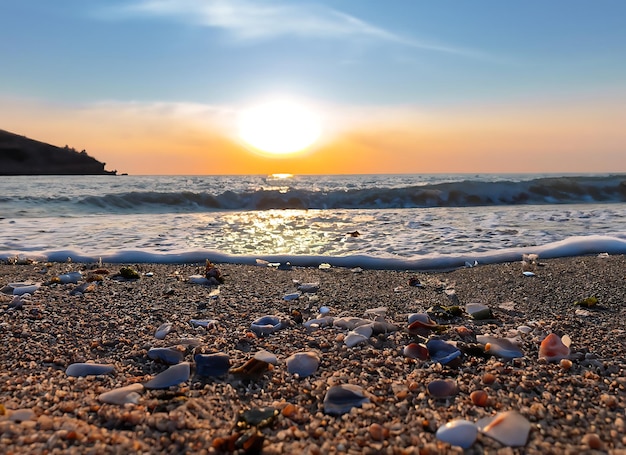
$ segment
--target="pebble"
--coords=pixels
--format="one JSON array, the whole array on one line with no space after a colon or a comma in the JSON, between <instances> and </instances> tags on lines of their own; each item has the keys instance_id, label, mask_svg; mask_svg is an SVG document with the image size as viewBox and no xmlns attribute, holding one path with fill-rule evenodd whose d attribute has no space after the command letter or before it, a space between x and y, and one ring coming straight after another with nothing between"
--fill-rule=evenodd
<instances>
[{"instance_id":1,"label":"pebble","mask_svg":"<svg viewBox=\"0 0 626 455\"><path fill-rule=\"evenodd\" d=\"M266 350L260 350L254 354L254 359L262 361L267 363L270 364L276 365L278 362L276 355Z\"/></svg>"},{"instance_id":2,"label":"pebble","mask_svg":"<svg viewBox=\"0 0 626 455\"><path fill-rule=\"evenodd\" d=\"M199 376L212 377L221 376L227 374L231 366L229 354L224 353L214 353L210 354L197 354L193 357L196 364L196 374Z\"/></svg>"},{"instance_id":3,"label":"pebble","mask_svg":"<svg viewBox=\"0 0 626 455\"><path fill-rule=\"evenodd\" d=\"M602 442L600 438L597 434L593 433L588 433L584 435L582 439L582 443L587 445L590 448L596 450L601 450L603 446Z\"/></svg>"},{"instance_id":4,"label":"pebble","mask_svg":"<svg viewBox=\"0 0 626 455\"><path fill-rule=\"evenodd\" d=\"M78 377L92 375L102 375L107 374L114 371L115 369L114 365L110 364L82 363L75 363L68 366L66 370L66 375L69 376Z\"/></svg>"},{"instance_id":5,"label":"pebble","mask_svg":"<svg viewBox=\"0 0 626 455\"><path fill-rule=\"evenodd\" d=\"M472 403L478 406L484 407L488 404L489 400L489 397L487 393L483 390L476 390L471 393L470 396Z\"/></svg>"},{"instance_id":6,"label":"pebble","mask_svg":"<svg viewBox=\"0 0 626 455\"><path fill-rule=\"evenodd\" d=\"M431 381L427 386L427 389L430 395L436 398L447 398L455 395L459 392L455 381L451 380L441 379Z\"/></svg>"}]
</instances>

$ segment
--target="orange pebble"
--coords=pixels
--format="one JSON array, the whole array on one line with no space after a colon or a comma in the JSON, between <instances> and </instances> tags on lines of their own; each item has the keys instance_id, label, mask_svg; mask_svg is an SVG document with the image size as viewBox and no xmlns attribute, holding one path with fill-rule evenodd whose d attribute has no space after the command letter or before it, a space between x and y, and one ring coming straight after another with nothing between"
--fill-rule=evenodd
<instances>
[{"instance_id":1,"label":"orange pebble","mask_svg":"<svg viewBox=\"0 0 626 455\"><path fill-rule=\"evenodd\" d=\"M488 385L493 384L496 380L496 376L491 373L485 373L482 378L483 383Z\"/></svg>"},{"instance_id":2,"label":"orange pebble","mask_svg":"<svg viewBox=\"0 0 626 455\"><path fill-rule=\"evenodd\" d=\"M600 450L602 447L602 442L598 435L594 433L588 433L583 436L582 441L585 444L589 446L589 448L596 450Z\"/></svg>"},{"instance_id":3,"label":"orange pebble","mask_svg":"<svg viewBox=\"0 0 626 455\"><path fill-rule=\"evenodd\" d=\"M473 391L470 395L470 399L475 405L483 407L487 405L489 400L488 394L483 390L475 390L477 391Z\"/></svg>"},{"instance_id":4,"label":"orange pebble","mask_svg":"<svg viewBox=\"0 0 626 455\"><path fill-rule=\"evenodd\" d=\"M370 425L369 430L370 435L373 439L377 441L381 441L385 439L388 435L388 430L379 424L378 423L374 423Z\"/></svg>"}]
</instances>

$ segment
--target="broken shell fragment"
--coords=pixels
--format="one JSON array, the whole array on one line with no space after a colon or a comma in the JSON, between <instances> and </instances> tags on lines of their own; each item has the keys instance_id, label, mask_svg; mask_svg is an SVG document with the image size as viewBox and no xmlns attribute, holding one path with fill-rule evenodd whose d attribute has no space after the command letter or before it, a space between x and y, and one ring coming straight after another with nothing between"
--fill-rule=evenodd
<instances>
[{"instance_id":1,"label":"broken shell fragment","mask_svg":"<svg viewBox=\"0 0 626 455\"><path fill-rule=\"evenodd\" d=\"M539 358L544 359L549 362L552 361L559 361L568 357L570 353L569 347L555 334L551 332L541 343L539 353ZM565 341L571 342L568 336Z\"/></svg>"},{"instance_id":2,"label":"broken shell fragment","mask_svg":"<svg viewBox=\"0 0 626 455\"><path fill-rule=\"evenodd\" d=\"M429 357L428 349L424 345L416 343L411 343L404 347L403 353L405 357L422 360L427 360Z\"/></svg>"},{"instance_id":3,"label":"broken shell fragment","mask_svg":"<svg viewBox=\"0 0 626 455\"><path fill-rule=\"evenodd\" d=\"M340 415L348 412L354 407L360 407L364 403L369 402L369 399L365 396L361 387L353 384L335 385L329 389L326 394L323 403L325 414Z\"/></svg>"},{"instance_id":4,"label":"broken shell fragment","mask_svg":"<svg viewBox=\"0 0 626 455\"><path fill-rule=\"evenodd\" d=\"M114 389L108 392L104 392L98 396L98 400L104 403L122 405L130 403L137 404L141 395L139 393L144 389L143 384L135 383L127 386Z\"/></svg>"},{"instance_id":5,"label":"broken shell fragment","mask_svg":"<svg viewBox=\"0 0 626 455\"><path fill-rule=\"evenodd\" d=\"M526 445L531 426L528 420L516 411L509 411L500 413L494 416L481 419L475 424L481 432L507 446L514 447L521 447Z\"/></svg>"},{"instance_id":6,"label":"broken shell fragment","mask_svg":"<svg viewBox=\"0 0 626 455\"><path fill-rule=\"evenodd\" d=\"M183 361L184 357L184 353L176 347L165 347L163 348L151 348L147 354L150 359L155 360L159 360L165 363L172 365L177 364Z\"/></svg>"},{"instance_id":7,"label":"broken shell fragment","mask_svg":"<svg viewBox=\"0 0 626 455\"><path fill-rule=\"evenodd\" d=\"M436 438L446 443L466 449L472 446L476 440L478 432L477 426L473 423L462 419L458 419L448 422L440 427L439 427L436 433Z\"/></svg>"},{"instance_id":8,"label":"broken shell fragment","mask_svg":"<svg viewBox=\"0 0 626 455\"><path fill-rule=\"evenodd\" d=\"M199 376L221 376L227 374L230 368L230 357L224 353L215 353L211 354L197 354L193 357L196 364L196 374Z\"/></svg>"},{"instance_id":9,"label":"broken shell fragment","mask_svg":"<svg viewBox=\"0 0 626 455\"><path fill-rule=\"evenodd\" d=\"M177 385L188 380L190 375L190 365L188 362L184 362L170 367L157 375L152 379L143 385L147 389L163 389Z\"/></svg>"},{"instance_id":10,"label":"broken shell fragment","mask_svg":"<svg viewBox=\"0 0 626 455\"><path fill-rule=\"evenodd\" d=\"M307 377L316 372L320 363L320 359L317 353L311 351L296 353L286 359L287 369L289 373L296 374L300 377Z\"/></svg>"},{"instance_id":11,"label":"broken shell fragment","mask_svg":"<svg viewBox=\"0 0 626 455\"><path fill-rule=\"evenodd\" d=\"M258 336L264 336L275 332L279 330L283 327L282 322L279 317L270 315L265 316L261 317L252 322L250 329L252 331Z\"/></svg>"},{"instance_id":12,"label":"broken shell fragment","mask_svg":"<svg viewBox=\"0 0 626 455\"><path fill-rule=\"evenodd\" d=\"M485 351L495 356L505 359L511 359L525 356L519 347L514 338L502 338L491 336L477 335L475 340L485 346Z\"/></svg>"},{"instance_id":13,"label":"broken shell fragment","mask_svg":"<svg viewBox=\"0 0 626 455\"><path fill-rule=\"evenodd\" d=\"M435 361L445 365L460 357L462 353L456 346L452 344L442 340L436 339L431 339L426 344L430 358Z\"/></svg>"},{"instance_id":14,"label":"broken shell fragment","mask_svg":"<svg viewBox=\"0 0 626 455\"><path fill-rule=\"evenodd\" d=\"M160 339L158 340L163 340L173 327L171 323L167 322L159 326L155 332L155 338Z\"/></svg>"},{"instance_id":15,"label":"broken shell fragment","mask_svg":"<svg viewBox=\"0 0 626 455\"><path fill-rule=\"evenodd\" d=\"M75 363L68 366L66 370L66 375L68 376L77 377L93 375L102 375L107 374L114 371L115 367L111 364L82 363Z\"/></svg>"}]
</instances>

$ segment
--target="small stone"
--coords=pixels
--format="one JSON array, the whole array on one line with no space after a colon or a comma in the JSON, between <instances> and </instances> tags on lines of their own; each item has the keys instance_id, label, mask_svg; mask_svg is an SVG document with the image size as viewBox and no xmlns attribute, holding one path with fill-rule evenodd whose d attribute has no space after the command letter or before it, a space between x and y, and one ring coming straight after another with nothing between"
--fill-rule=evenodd
<instances>
[{"instance_id":1,"label":"small stone","mask_svg":"<svg viewBox=\"0 0 626 455\"><path fill-rule=\"evenodd\" d=\"M597 434L593 433L588 433L584 435L582 439L582 443L585 444L590 448L594 450L598 450L602 449L603 445L603 444L600 438Z\"/></svg>"},{"instance_id":2,"label":"small stone","mask_svg":"<svg viewBox=\"0 0 626 455\"><path fill-rule=\"evenodd\" d=\"M484 407L488 404L489 398L488 393L483 390L476 390L471 393L470 396L472 403L478 406Z\"/></svg>"},{"instance_id":3,"label":"small stone","mask_svg":"<svg viewBox=\"0 0 626 455\"><path fill-rule=\"evenodd\" d=\"M373 440L378 441L382 441L388 437L389 431L378 423L374 423L370 425L369 429L369 433Z\"/></svg>"},{"instance_id":4,"label":"small stone","mask_svg":"<svg viewBox=\"0 0 626 455\"><path fill-rule=\"evenodd\" d=\"M451 380L442 380L438 379L432 381L428 384L427 389L430 395L436 398L447 398L455 395L459 392L455 381Z\"/></svg>"}]
</instances>

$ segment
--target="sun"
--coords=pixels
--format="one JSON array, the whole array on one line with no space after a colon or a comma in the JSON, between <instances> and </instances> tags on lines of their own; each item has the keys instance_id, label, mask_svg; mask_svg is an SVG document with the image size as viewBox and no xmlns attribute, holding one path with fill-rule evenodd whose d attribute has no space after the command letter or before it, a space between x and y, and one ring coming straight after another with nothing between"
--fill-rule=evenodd
<instances>
[{"instance_id":1,"label":"sun","mask_svg":"<svg viewBox=\"0 0 626 455\"><path fill-rule=\"evenodd\" d=\"M310 109L303 104L287 100L275 100L253 106L245 109L240 113L238 121L238 133L241 140L254 149L264 154L277 156L288 155L304 151L316 142L321 134L321 125L319 117Z\"/></svg>"}]
</instances>

